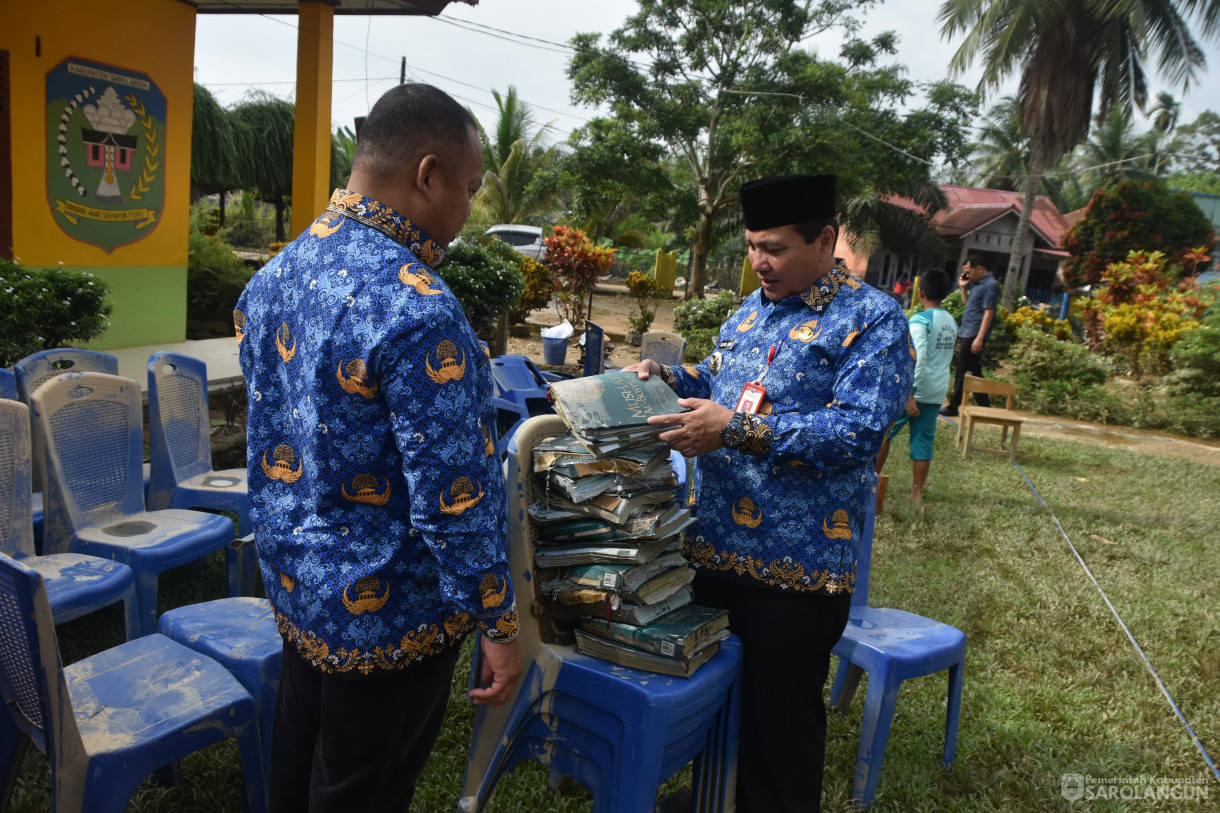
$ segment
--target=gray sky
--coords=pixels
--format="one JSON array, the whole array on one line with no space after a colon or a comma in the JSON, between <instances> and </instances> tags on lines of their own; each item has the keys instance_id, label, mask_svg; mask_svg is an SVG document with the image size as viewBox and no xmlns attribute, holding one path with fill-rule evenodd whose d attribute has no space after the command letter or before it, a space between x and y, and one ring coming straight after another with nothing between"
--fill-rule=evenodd
<instances>
[{"instance_id":1,"label":"gray sky","mask_svg":"<svg viewBox=\"0 0 1220 813\"><path fill-rule=\"evenodd\" d=\"M352 126L354 116L363 115L382 93L398 81L401 57L407 57L407 77L439 86L470 107L486 126L495 120L495 103L490 91L516 85L520 97L534 108L539 123L553 122L560 139L595 113L572 105L565 71L568 54L562 46L577 32L594 31L609 33L637 8L634 0L482 0L475 8L460 2L452 3L439 20L422 17L335 17L332 126ZM196 80L209 88L225 106L238 101L249 88L261 88L291 100L294 86L297 18L293 16L224 15L200 14L198 20L195 53ZM864 37L891 28L901 36L896 62L907 65L912 80L942 79L958 42L943 42L935 19L940 0L890 0L866 17ZM1204 109L1220 110L1220 93L1211 78L1220 70L1220 44L1205 44L1211 72L1183 98L1182 123L1190 122ZM826 58L837 57L839 37L827 34L809 43ZM973 87L979 76L975 71L958 79ZM1015 82L995 96L1016 89Z\"/></svg>"}]
</instances>

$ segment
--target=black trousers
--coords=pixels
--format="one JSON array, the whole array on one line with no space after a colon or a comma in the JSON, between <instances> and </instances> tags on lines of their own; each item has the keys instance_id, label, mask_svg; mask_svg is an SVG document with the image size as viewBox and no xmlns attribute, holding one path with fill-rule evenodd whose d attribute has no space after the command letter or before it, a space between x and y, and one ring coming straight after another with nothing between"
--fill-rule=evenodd
<instances>
[{"instance_id":1,"label":"black trousers","mask_svg":"<svg viewBox=\"0 0 1220 813\"><path fill-rule=\"evenodd\" d=\"M743 640L743 676L736 802L738 813L816 813L820 810L824 768L827 712L823 694L828 675L831 651L846 627L850 605L850 594L830 596L783 593L709 577L699 570L694 585L696 603L729 610L729 628Z\"/></svg>"},{"instance_id":2,"label":"black trousers","mask_svg":"<svg viewBox=\"0 0 1220 813\"><path fill-rule=\"evenodd\" d=\"M950 397L949 406L959 408L963 400L964 378L967 372L981 378L983 374L981 362L982 353L973 353L972 347L975 337L960 337L957 357L954 388ZM975 403L986 408L991 406L990 396L985 393L974 393Z\"/></svg>"},{"instance_id":3,"label":"black trousers","mask_svg":"<svg viewBox=\"0 0 1220 813\"><path fill-rule=\"evenodd\" d=\"M270 813L349 813L353 811L407 811L420 774L442 726L459 647L454 646L442 653L387 675L363 678L323 674L312 668L291 645L285 644L272 742L269 784Z\"/></svg>"}]
</instances>

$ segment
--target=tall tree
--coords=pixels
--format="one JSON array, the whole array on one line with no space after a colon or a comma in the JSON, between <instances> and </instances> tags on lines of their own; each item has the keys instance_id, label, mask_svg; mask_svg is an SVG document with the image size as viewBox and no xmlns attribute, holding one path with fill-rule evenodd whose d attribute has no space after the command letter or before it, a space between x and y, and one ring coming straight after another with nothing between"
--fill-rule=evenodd
<instances>
[{"instance_id":1,"label":"tall tree","mask_svg":"<svg viewBox=\"0 0 1220 813\"><path fill-rule=\"evenodd\" d=\"M1030 220L1044 172L1085 137L1093 111L1095 90L1100 90L1097 115L1106 116L1112 107L1144 109L1147 99L1147 61L1155 52L1159 72L1172 84L1188 87L1204 64L1204 56L1174 0L945 0L938 15L946 38L965 33L965 40L951 59L951 70L959 74L979 59L983 70L979 91L993 90L1012 73L1020 71L1019 98L1022 110L1022 132L1031 140L1031 160L1017 242L1005 279L1003 305L1012 310L1019 292L1022 261L1031 248Z\"/></svg>"},{"instance_id":2,"label":"tall tree","mask_svg":"<svg viewBox=\"0 0 1220 813\"><path fill-rule=\"evenodd\" d=\"M1088 168L1095 186L1111 186L1124 179L1147 180L1157 175L1157 163L1158 146L1154 131L1136 133L1132 113L1120 107L1113 107L1105 117L1097 120L1088 139L1080 145L1078 153L1081 161Z\"/></svg>"},{"instance_id":3,"label":"tall tree","mask_svg":"<svg viewBox=\"0 0 1220 813\"><path fill-rule=\"evenodd\" d=\"M273 203L276 211L276 241L285 241L284 214L286 200L292 190L294 108L292 103L261 91L254 91L232 109L230 116L234 126L238 157L237 168L242 188L255 190L261 199Z\"/></svg>"},{"instance_id":4,"label":"tall tree","mask_svg":"<svg viewBox=\"0 0 1220 813\"><path fill-rule=\"evenodd\" d=\"M235 165L237 148L232 125L226 112L207 88L197 83L194 87L193 121L191 151L191 199L195 200L205 195L219 194L219 226L224 227L225 211L225 198L228 191L240 186Z\"/></svg>"},{"instance_id":5,"label":"tall tree","mask_svg":"<svg viewBox=\"0 0 1220 813\"><path fill-rule=\"evenodd\" d=\"M1216 172L1220 164L1220 116L1211 110L1205 110L1193 122L1178 127L1168 150L1173 156L1173 169L1177 172L1195 173L1202 172Z\"/></svg>"},{"instance_id":6,"label":"tall tree","mask_svg":"<svg viewBox=\"0 0 1220 813\"><path fill-rule=\"evenodd\" d=\"M868 0L641 0L639 10L603 44L597 34L580 34L572 40L576 53L568 66L575 101L611 109L613 126L639 142L659 145L683 164L682 172L669 173L677 195L693 198L692 255L689 296L702 298L708 254L721 213L738 205L739 185L748 178L788 171L838 171L843 202L866 192L907 194L906 183L931 183L925 152L943 148L961 134L956 122L945 128L944 108L960 105L964 97L943 84L928 88L929 107L903 115L895 110L915 93L915 85L901 78L901 67L876 67L877 58L893 51L896 35L887 32L866 43L852 36L859 26L853 14L874 4ZM824 61L800 46L810 37L833 28L846 32L839 62ZM856 130L878 137L906 151L906 155L864 139ZM863 224L873 210L861 205L855 209ZM894 180L872 183L889 175Z\"/></svg>"}]
</instances>

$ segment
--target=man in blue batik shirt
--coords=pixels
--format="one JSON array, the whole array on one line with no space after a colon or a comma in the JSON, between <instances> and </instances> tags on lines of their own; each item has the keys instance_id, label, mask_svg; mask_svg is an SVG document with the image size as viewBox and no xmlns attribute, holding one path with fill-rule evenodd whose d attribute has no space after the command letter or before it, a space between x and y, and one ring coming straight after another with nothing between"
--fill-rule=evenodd
<instances>
[{"instance_id":1,"label":"man in blue batik shirt","mask_svg":"<svg viewBox=\"0 0 1220 813\"><path fill-rule=\"evenodd\" d=\"M397 87L378 100L361 129L348 188L335 191L324 214L253 277L233 313L249 398L248 451L250 495L264 584L285 644L270 763L269 794L272 812L407 810L420 772L441 728L460 641L472 630L480 630L486 685L469 693L476 703L502 704L509 696L522 668L505 535L505 489L494 443L495 417L489 361L456 299L434 270L470 213L470 199L482 183L482 163L476 125L470 113L438 89L418 84Z\"/></svg>"},{"instance_id":2,"label":"man in blue batik shirt","mask_svg":"<svg viewBox=\"0 0 1220 813\"><path fill-rule=\"evenodd\" d=\"M857 551L874 482L873 461L891 424L902 410L911 386L914 362L903 312L892 298L856 280L833 254L837 233L834 175L769 177L742 186L741 199L749 259L762 284L722 326L714 353L697 367L663 367L650 360L632 366L642 378L660 374L691 412L652 418L650 423L678 426L659 437L695 462L690 499L699 520L687 531L686 554L696 568L695 602L729 610L730 626L745 644L737 789L738 813L779 813L820 809L827 718L822 694L828 674L830 652L845 628L855 579ZM744 393L757 392L751 381L766 391L754 412L738 402Z\"/></svg>"}]
</instances>

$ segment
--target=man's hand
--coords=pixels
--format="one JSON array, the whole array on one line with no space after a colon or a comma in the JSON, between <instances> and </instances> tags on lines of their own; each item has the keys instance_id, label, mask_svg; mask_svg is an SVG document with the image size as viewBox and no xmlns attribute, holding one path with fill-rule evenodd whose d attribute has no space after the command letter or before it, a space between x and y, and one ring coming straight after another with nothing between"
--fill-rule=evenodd
<instances>
[{"instance_id":1,"label":"man's hand","mask_svg":"<svg viewBox=\"0 0 1220 813\"><path fill-rule=\"evenodd\" d=\"M490 705L498 707L510 698L522 671L522 657L520 642L515 640L505 643L496 643L485 637L480 635L480 643L482 658L481 683L490 685L469 691L468 696L476 705Z\"/></svg>"},{"instance_id":2,"label":"man's hand","mask_svg":"<svg viewBox=\"0 0 1220 813\"><path fill-rule=\"evenodd\" d=\"M980 334L974 338L971 348L972 352L979 355L983 350L984 344L984 336L981 331Z\"/></svg>"},{"instance_id":3,"label":"man's hand","mask_svg":"<svg viewBox=\"0 0 1220 813\"><path fill-rule=\"evenodd\" d=\"M653 374L660 375L662 371L660 365L654 360L650 359L646 359L622 368L622 372L636 372L639 378L646 381Z\"/></svg>"},{"instance_id":4,"label":"man's hand","mask_svg":"<svg viewBox=\"0 0 1220 813\"><path fill-rule=\"evenodd\" d=\"M678 401L679 405L690 408L690 412L650 417L647 422L651 425L674 425L673 429L662 433L657 437L688 458L723 447L720 433L727 425L733 414L732 410L708 399L685 398ZM638 367L656 362L646 361L632 367Z\"/></svg>"},{"instance_id":5,"label":"man's hand","mask_svg":"<svg viewBox=\"0 0 1220 813\"><path fill-rule=\"evenodd\" d=\"M909 398L906 407L907 414L913 418L917 417L921 414L914 396L913 393Z\"/></svg>"}]
</instances>

